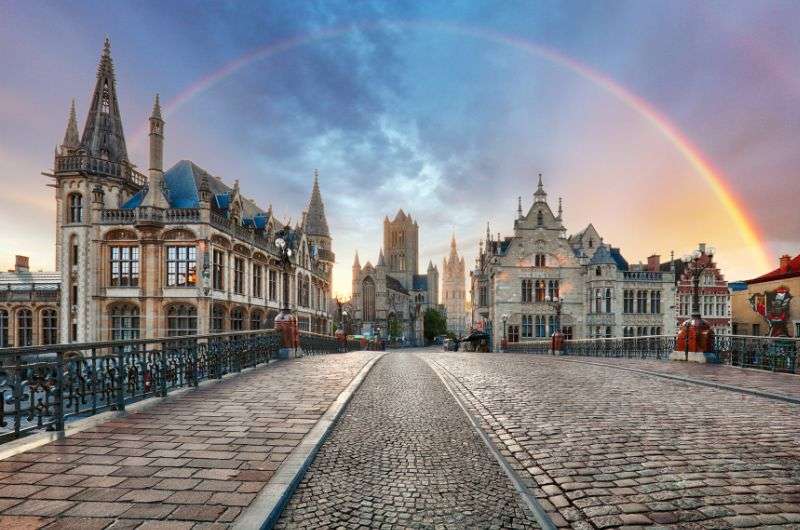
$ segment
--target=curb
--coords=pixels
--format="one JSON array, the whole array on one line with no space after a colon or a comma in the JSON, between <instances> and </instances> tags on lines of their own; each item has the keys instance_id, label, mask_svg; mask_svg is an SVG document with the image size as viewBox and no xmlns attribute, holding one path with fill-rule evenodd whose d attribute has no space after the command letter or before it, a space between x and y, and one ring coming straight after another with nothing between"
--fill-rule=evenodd
<instances>
[{"instance_id":1,"label":"curb","mask_svg":"<svg viewBox=\"0 0 800 530\"><path fill-rule=\"evenodd\" d=\"M782 401L794 404L800 404L800 398L753 389L720 383L681 376L615 365L585 360L558 358L559 361L585 364L628 371L686 383L739 393L778 401Z\"/></svg>"},{"instance_id":2,"label":"curb","mask_svg":"<svg viewBox=\"0 0 800 530\"><path fill-rule=\"evenodd\" d=\"M381 353L364 365L355 377L333 402L319 420L284 462L254 500L241 514L236 520L232 528L236 530L270 529L275 525L292 495L330 432L352 397L377 361L381 359L385 353Z\"/></svg>"},{"instance_id":3,"label":"curb","mask_svg":"<svg viewBox=\"0 0 800 530\"><path fill-rule=\"evenodd\" d=\"M511 482L525 504L531 511L542 530L556 530L557 526L552 521L534 495L530 493L519 474L510 465L502 455L499 450L480 426L480 422L468 409L462 398L453 388L446 377L454 377L445 369L434 360L422 359L432 368L462 410L475 431L480 437L491 454L496 460Z\"/></svg>"}]
</instances>

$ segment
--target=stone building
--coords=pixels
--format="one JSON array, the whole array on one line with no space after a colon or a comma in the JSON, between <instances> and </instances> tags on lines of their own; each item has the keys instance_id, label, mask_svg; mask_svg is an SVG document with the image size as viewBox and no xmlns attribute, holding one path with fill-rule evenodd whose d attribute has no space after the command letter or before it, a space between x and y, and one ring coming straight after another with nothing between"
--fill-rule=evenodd
<instances>
[{"instance_id":1,"label":"stone building","mask_svg":"<svg viewBox=\"0 0 800 530\"><path fill-rule=\"evenodd\" d=\"M446 308L448 330L458 336L464 335L467 330L465 267L464 259L458 255L455 235L452 236L450 247L450 255L443 259L442 278L442 304Z\"/></svg>"},{"instance_id":2,"label":"stone building","mask_svg":"<svg viewBox=\"0 0 800 530\"><path fill-rule=\"evenodd\" d=\"M800 302L794 298L800 293L800 254L793 258L788 255L780 256L777 268L758 277L745 281L745 288L734 292L731 297L732 334L737 335L768 336L772 334L778 336L784 333L791 337L800 338ZM770 317L769 321L765 318L765 314Z\"/></svg>"},{"instance_id":3,"label":"stone building","mask_svg":"<svg viewBox=\"0 0 800 530\"><path fill-rule=\"evenodd\" d=\"M289 283L291 309L296 310L301 330L329 332L328 302L334 256L316 175L308 208L294 229L297 244L292 275L282 274L273 235L284 226L269 209L262 209L242 193L237 180L231 187L190 160L181 160L165 171L163 164L165 129L157 95L149 121L149 153L148 176L139 173L127 154L110 46L106 39L85 124L80 137L73 103L63 141L56 151L52 175L57 207L56 238L56 265L62 288L59 307L61 341L89 341L269 328L282 305L283 283Z\"/></svg>"},{"instance_id":4,"label":"stone building","mask_svg":"<svg viewBox=\"0 0 800 530\"><path fill-rule=\"evenodd\" d=\"M28 258L24 256L16 256L15 269L7 272L0 272L0 348L55 344L60 342L59 325L59 303L61 276L55 272L30 272Z\"/></svg>"},{"instance_id":5,"label":"stone building","mask_svg":"<svg viewBox=\"0 0 800 530\"><path fill-rule=\"evenodd\" d=\"M475 328L489 333L494 349L498 348L505 332L509 342L543 339L550 336L557 328L557 311L553 299L561 300L561 329L568 338L607 337L673 334L675 330L674 303L675 296L674 275L660 271L657 256L646 265L629 265L618 249L607 244L592 224L578 233L568 237L562 221L562 208L560 199L557 214L550 209L540 175L532 206L524 215L520 198L512 236L494 238L487 225L486 239L480 243L476 267L470 274L471 297L473 302L472 319ZM507 329L502 329L504 315Z\"/></svg>"},{"instance_id":6,"label":"stone building","mask_svg":"<svg viewBox=\"0 0 800 530\"><path fill-rule=\"evenodd\" d=\"M367 336L378 335L382 337L402 338L420 343L422 339L422 315L427 308L439 305L439 270L429 261L426 274L419 274L418 263L419 226L415 220L400 209L393 220L384 219L384 241L376 265L368 261L362 268L357 252L352 269L352 291L351 302L354 326Z\"/></svg>"}]
</instances>

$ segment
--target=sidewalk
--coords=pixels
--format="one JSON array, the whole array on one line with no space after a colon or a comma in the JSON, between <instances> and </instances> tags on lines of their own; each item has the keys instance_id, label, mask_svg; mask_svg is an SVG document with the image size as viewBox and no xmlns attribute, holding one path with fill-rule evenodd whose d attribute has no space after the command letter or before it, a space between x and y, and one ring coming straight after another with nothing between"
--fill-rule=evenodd
<instances>
[{"instance_id":1,"label":"sidewalk","mask_svg":"<svg viewBox=\"0 0 800 530\"><path fill-rule=\"evenodd\" d=\"M82 530L130 528L156 529L225 528L248 506L295 447L367 362L379 352L353 352L345 354L323 355L274 363L164 400L146 410L101 424L69 437L0 461L0 529L56 528L78 528Z\"/></svg>"}]
</instances>

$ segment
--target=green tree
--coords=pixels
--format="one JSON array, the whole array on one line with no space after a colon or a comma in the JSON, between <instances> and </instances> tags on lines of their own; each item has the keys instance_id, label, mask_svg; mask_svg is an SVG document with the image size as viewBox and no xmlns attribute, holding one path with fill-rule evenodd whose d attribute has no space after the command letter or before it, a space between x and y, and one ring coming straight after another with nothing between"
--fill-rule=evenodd
<instances>
[{"instance_id":1,"label":"green tree","mask_svg":"<svg viewBox=\"0 0 800 530\"><path fill-rule=\"evenodd\" d=\"M434 308L429 308L425 310L423 318L423 324L424 336L427 341L432 341L437 336L445 334L447 331L447 324L445 316L438 310Z\"/></svg>"},{"instance_id":2,"label":"green tree","mask_svg":"<svg viewBox=\"0 0 800 530\"><path fill-rule=\"evenodd\" d=\"M396 317L392 317L389 321L388 329L390 338L398 338L402 336L403 331L402 322L398 319Z\"/></svg>"}]
</instances>

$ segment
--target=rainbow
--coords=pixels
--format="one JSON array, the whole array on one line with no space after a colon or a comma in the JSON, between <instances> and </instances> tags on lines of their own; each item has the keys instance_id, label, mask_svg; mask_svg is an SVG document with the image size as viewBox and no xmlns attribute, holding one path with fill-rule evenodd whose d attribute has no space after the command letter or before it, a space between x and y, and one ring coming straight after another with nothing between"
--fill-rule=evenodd
<instances>
[{"instance_id":1,"label":"rainbow","mask_svg":"<svg viewBox=\"0 0 800 530\"><path fill-rule=\"evenodd\" d=\"M382 20L373 22L349 25L325 29L306 35L298 36L257 48L234 60L196 81L166 103L163 113L168 116L199 94L253 63L310 43L338 37L354 31L373 31L390 27L394 28L442 31L471 37L509 46L562 67L591 82L633 110L642 118L653 126L684 158L709 187L728 215L756 261L755 266L760 270L768 270L772 262L760 236L757 225L726 181L722 172L714 167L702 151L665 116L645 100L609 77L572 58L557 51L523 39L480 28L445 22L394 20ZM134 134L134 145L145 137L147 129L146 124Z\"/></svg>"}]
</instances>

